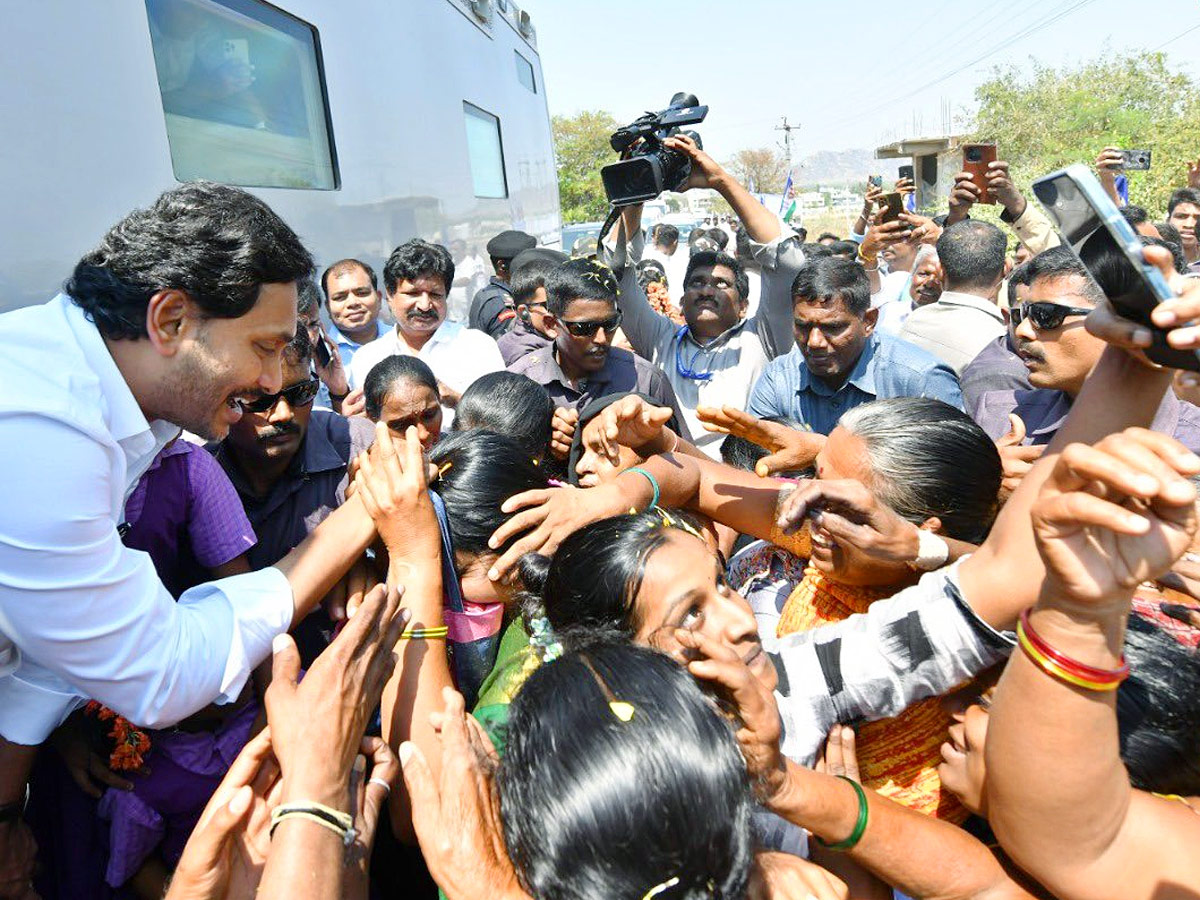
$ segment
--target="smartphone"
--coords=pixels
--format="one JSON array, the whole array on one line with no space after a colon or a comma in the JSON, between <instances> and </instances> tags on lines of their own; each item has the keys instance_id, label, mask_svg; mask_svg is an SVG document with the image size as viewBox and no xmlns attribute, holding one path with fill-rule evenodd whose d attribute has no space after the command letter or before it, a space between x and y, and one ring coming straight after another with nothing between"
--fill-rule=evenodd
<instances>
[{"instance_id":1,"label":"smartphone","mask_svg":"<svg viewBox=\"0 0 1200 900\"><path fill-rule=\"evenodd\" d=\"M1150 149L1137 149L1133 150L1120 150L1123 160L1123 169L1130 171L1146 171L1150 169L1152 152Z\"/></svg>"},{"instance_id":2,"label":"smartphone","mask_svg":"<svg viewBox=\"0 0 1200 900\"><path fill-rule=\"evenodd\" d=\"M899 179L906 179L915 183L914 166L912 165L901 165L898 170L898 175Z\"/></svg>"},{"instance_id":3,"label":"smartphone","mask_svg":"<svg viewBox=\"0 0 1200 900\"><path fill-rule=\"evenodd\" d=\"M322 336L316 343L315 352L319 364L321 368L325 368L329 366L333 357L333 351L326 337Z\"/></svg>"},{"instance_id":4,"label":"smartphone","mask_svg":"<svg viewBox=\"0 0 1200 900\"><path fill-rule=\"evenodd\" d=\"M993 143L963 144L963 171L970 173L972 177L972 183L979 189L981 198L978 202L991 204L997 202L989 189L987 177L989 164L997 160L997 145Z\"/></svg>"},{"instance_id":5,"label":"smartphone","mask_svg":"<svg viewBox=\"0 0 1200 900\"><path fill-rule=\"evenodd\" d=\"M1077 164L1037 179L1032 186L1033 193L1055 225L1064 246L1071 248L1121 316L1149 328L1153 335L1153 344L1144 352L1153 361L1172 368L1200 371L1200 351L1176 350L1166 343L1165 332L1153 325L1149 314L1161 302L1175 296L1159 270L1143 261L1141 238L1127 222L1088 167Z\"/></svg>"},{"instance_id":6,"label":"smartphone","mask_svg":"<svg viewBox=\"0 0 1200 900\"><path fill-rule=\"evenodd\" d=\"M871 175L868 179L869 185L876 187L881 187L883 179L881 175Z\"/></svg>"},{"instance_id":7,"label":"smartphone","mask_svg":"<svg viewBox=\"0 0 1200 900\"><path fill-rule=\"evenodd\" d=\"M883 195L881 199L881 209L878 222L883 223L897 221L904 210L902 195L898 192L892 192Z\"/></svg>"}]
</instances>

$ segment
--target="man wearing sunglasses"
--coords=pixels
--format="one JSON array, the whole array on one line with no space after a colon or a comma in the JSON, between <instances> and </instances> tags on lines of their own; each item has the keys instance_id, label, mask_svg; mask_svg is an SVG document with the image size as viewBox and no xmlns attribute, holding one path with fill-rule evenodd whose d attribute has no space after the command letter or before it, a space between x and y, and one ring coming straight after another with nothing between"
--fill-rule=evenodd
<instances>
[{"instance_id":1,"label":"man wearing sunglasses","mask_svg":"<svg viewBox=\"0 0 1200 900\"><path fill-rule=\"evenodd\" d=\"M594 399L614 393L636 391L651 397L658 405L672 408L679 421L683 422L675 392L661 370L633 353L612 345L614 336L621 324L622 316L617 304L618 285L612 270L592 260L573 259L554 270L545 278L546 310L542 325L554 343L528 354L509 367L509 371L525 375L546 388L559 410L577 411ZM569 445L574 412L556 417L557 438ZM687 433L681 435L686 441L691 439Z\"/></svg>"},{"instance_id":2,"label":"man wearing sunglasses","mask_svg":"<svg viewBox=\"0 0 1200 900\"><path fill-rule=\"evenodd\" d=\"M258 570L275 564L308 536L313 529L345 501L349 462L373 443L374 427L365 417L347 419L331 411L312 408L321 382L310 372L313 347L307 331L301 327L283 352L282 385L280 392L265 394L242 404L243 414L224 440L208 447L231 479L259 542L247 554L252 569ZM321 611L316 611L293 631L306 666L324 648L332 634L333 622Z\"/></svg>"},{"instance_id":3,"label":"man wearing sunglasses","mask_svg":"<svg viewBox=\"0 0 1200 900\"><path fill-rule=\"evenodd\" d=\"M972 413L977 423L994 439L1034 447L1048 444L1061 426L1083 384L1103 353L1105 342L1086 331L1085 318L1105 296L1073 252L1062 246L1043 251L1027 264L1033 269L1025 299L1010 310L1013 342L1018 357L1027 369L1031 388L988 391L983 394ZM1153 421L1152 429L1173 436L1190 449L1200 449L1200 408L1178 400L1173 392L1168 390ZM1019 426L1010 420L1010 414L1020 418Z\"/></svg>"}]
</instances>

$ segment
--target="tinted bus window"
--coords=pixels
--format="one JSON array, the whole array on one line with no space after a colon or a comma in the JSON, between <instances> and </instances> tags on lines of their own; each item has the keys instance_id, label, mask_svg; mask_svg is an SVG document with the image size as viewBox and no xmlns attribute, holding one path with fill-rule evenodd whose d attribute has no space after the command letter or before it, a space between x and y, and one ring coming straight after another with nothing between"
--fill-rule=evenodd
<instances>
[{"instance_id":1,"label":"tinted bus window","mask_svg":"<svg viewBox=\"0 0 1200 900\"><path fill-rule=\"evenodd\" d=\"M336 189L338 178L317 34L312 26L258 0L145 0L175 178L182 181L202 178L241 186Z\"/></svg>"},{"instance_id":2,"label":"tinted bus window","mask_svg":"<svg viewBox=\"0 0 1200 900\"><path fill-rule=\"evenodd\" d=\"M499 119L474 105L464 102L464 109L468 150L473 180L475 196L483 198L504 198L508 197Z\"/></svg>"},{"instance_id":3,"label":"tinted bus window","mask_svg":"<svg viewBox=\"0 0 1200 900\"><path fill-rule=\"evenodd\" d=\"M537 93L535 74L532 64L518 52L514 50L515 61L517 72L519 82L525 87L533 93Z\"/></svg>"}]
</instances>

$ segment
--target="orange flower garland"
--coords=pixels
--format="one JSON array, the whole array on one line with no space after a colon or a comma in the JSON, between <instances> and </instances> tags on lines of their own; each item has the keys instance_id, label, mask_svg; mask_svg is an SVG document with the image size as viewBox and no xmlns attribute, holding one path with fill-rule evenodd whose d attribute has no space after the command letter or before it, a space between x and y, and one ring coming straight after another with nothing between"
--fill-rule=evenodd
<instances>
[{"instance_id":1,"label":"orange flower garland","mask_svg":"<svg viewBox=\"0 0 1200 900\"><path fill-rule=\"evenodd\" d=\"M112 710L95 701L89 701L85 707L85 714L93 716L100 722L112 722L112 728L108 733L108 737L114 740L114 746L110 754L109 767L115 771L134 771L143 768L145 755L150 749L151 743L146 733Z\"/></svg>"}]
</instances>

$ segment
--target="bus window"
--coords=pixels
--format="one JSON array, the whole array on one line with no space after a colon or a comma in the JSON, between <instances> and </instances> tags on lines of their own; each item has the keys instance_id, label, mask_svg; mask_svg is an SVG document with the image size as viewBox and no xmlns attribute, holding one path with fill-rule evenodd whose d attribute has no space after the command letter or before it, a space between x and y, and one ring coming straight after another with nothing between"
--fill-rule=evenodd
<instances>
[{"instance_id":1,"label":"bus window","mask_svg":"<svg viewBox=\"0 0 1200 900\"><path fill-rule=\"evenodd\" d=\"M521 55L518 51L514 51L515 61L517 72L519 82L530 91L536 94L537 92L534 69L531 63Z\"/></svg>"},{"instance_id":2,"label":"bus window","mask_svg":"<svg viewBox=\"0 0 1200 900\"><path fill-rule=\"evenodd\" d=\"M175 177L181 181L205 179L242 186L323 189L338 188L338 175L316 29L308 24L258 0L145 0L152 44Z\"/></svg>"},{"instance_id":3,"label":"bus window","mask_svg":"<svg viewBox=\"0 0 1200 900\"><path fill-rule=\"evenodd\" d=\"M506 198L508 195L499 118L465 101L463 105L465 117L468 151L473 180L475 196L483 198Z\"/></svg>"}]
</instances>

